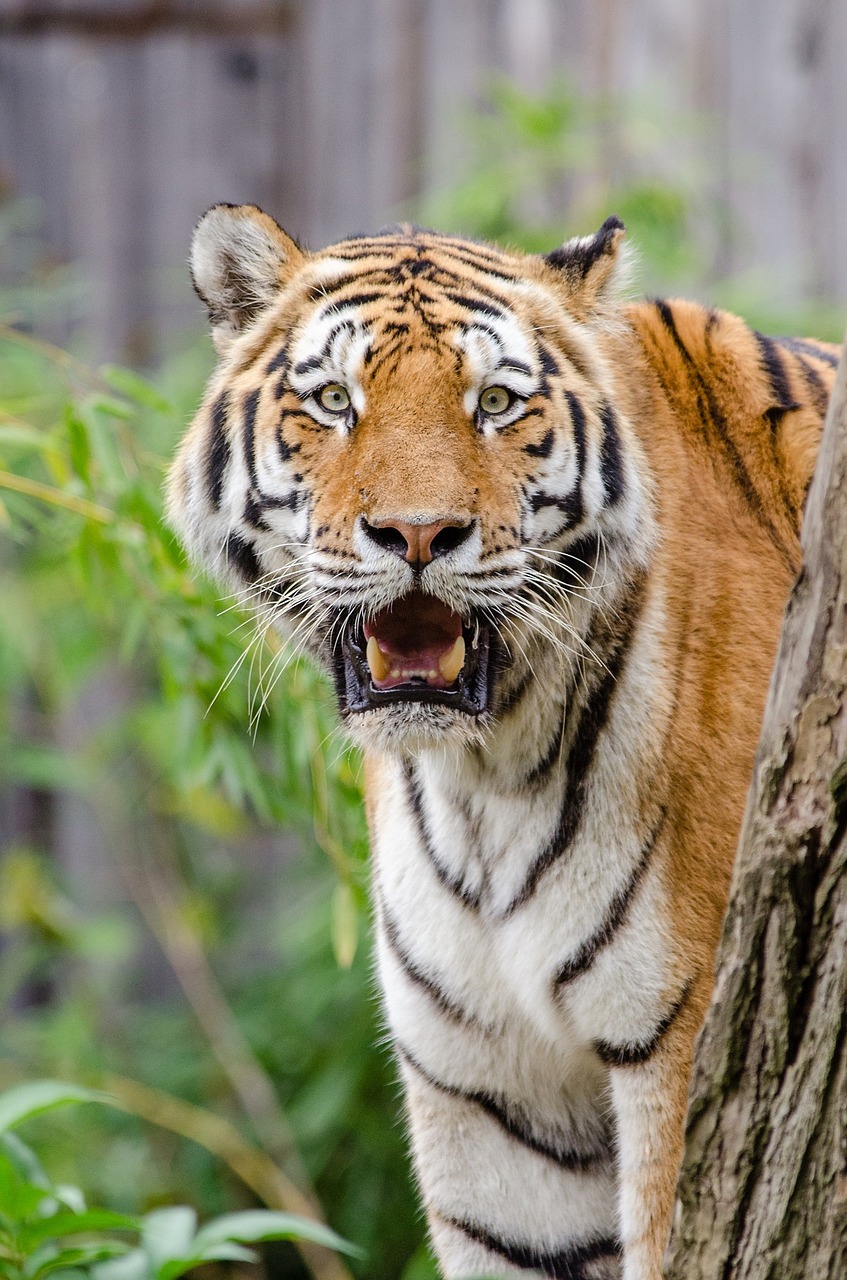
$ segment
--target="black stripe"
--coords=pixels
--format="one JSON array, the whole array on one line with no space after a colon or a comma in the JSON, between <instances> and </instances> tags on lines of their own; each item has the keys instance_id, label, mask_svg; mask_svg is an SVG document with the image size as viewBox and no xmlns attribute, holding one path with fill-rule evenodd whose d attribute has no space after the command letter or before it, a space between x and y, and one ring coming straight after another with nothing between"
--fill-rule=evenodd
<instances>
[{"instance_id":1,"label":"black stripe","mask_svg":"<svg viewBox=\"0 0 847 1280\"><path fill-rule=\"evenodd\" d=\"M539 341L538 346L539 360L543 373L549 377L555 377L560 375L560 368L558 363L547 345Z\"/></svg>"},{"instance_id":2,"label":"black stripe","mask_svg":"<svg viewBox=\"0 0 847 1280\"><path fill-rule=\"evenodd\" d=\"M489 325L476 321L465 326L466 333L475 330L488 335L496 345L501 355L501 361L504 348L503 341L501 335ZM523 366L526 372L531 372Z\"/></svg>"},{"instance_id":3,"label":"black stripe","mask_svg":"<svg viewBox=\"0 0 847 1280\"><path fill-rule=\"evenodd\" d=\"M286 496L258 494L258 505L261 510L286 509L296 513L308 502L308 492L294 488Z\"/></svg>"},{"instance_id":4,"label":"black stripe","mask_svg":"<svg viewBox=\"0 0 847 1280\"><path fill-rule=\"evenodd\" d=\"M283 345L265 367L265 374L269 375L282 369L286 366L287 360L287 345Z\"/></svg>"},{"instance_id":5,"label":"black stripe","mask_svg":"<svg viewBox=\"0 0 847 1280\"><path fill-rule=\"evenodd\" d=\"M798 408L798 404L791 393L789 381L779 353L777 345L773 340L759 332L754 330L754 336L760 348L763 363L769 378L775 401L775 407L785 412Z\"/></svg>"},{"instance_id":6,"label":"black stripe","mask_svg":"<svg viewBox=\"0 0 847 1280\"><path fill-rule=\"evenodd\" d=\"M552 494L540 489L533 494L530 500L530 506L534 514L545 508L555 508L566 514L566 520L550 537L558 536L580 522L583 514L581 494L578 488L571 493L563 496Z\"/></svg>"},{"instance_id":7,"label":"black stripe","mask_svg":"<svg viewBox=\"0 0 847 1280\"><path fill-rule=\"evenodd\" d=\"M795 352L795 358L799 363L816 411L822 416L827 412L830 396L830 390L817 370L808 361L803 355Z\"/></svg>"},{"instance_id":8,"label":"black stripe","mask_svg":"<svg viewBox=\"0 0 847 1280\"><path fill-rule=\"evenodd\" d=\"M347 307L364 306L377 301L384 300L386 291L382 290L374 290L374 291L354 294L348 297L340 298L334 302L333 307L340 310ZM347 284L357 283L354 281L346 281Z\"/></svg>"},{"instance_id":9,"label":"black stripe","mask_svg":"<svg viewBox=\"0 0 847 1280\"><path fill-rule=\"evenodd\" d=\"M525 785L533 787L537 787L539 783L546 780L554 766L559 763L564 753L564 707L561 707L561 720L552 736L546 751L525 777Z\"/></svg>"},{"instance_id":10,"label":"black stripe","mask_svg":"<svg viewBox=\"0 0 847 1280\"><path fill-rule=\"evenodd\" d=\"M237 533L231 532L228 536L224 548L224 552L227 563L238 571L245 580L252 584L260 577L261 569L253 545L248 542Z\"/></svg>"},{"instance_id":11,"label":"black stripe","mask_svg":"<svg viewBox=\"0 0 847 1280\"><path fill-rule=\"evenodd\" d=\"M584 516L584 505L582 495L582 481L585 458L585 415L581 402L573 392L568 389L565 393L571 415L575 447L577 475L575 485L571 492L564 496L550 494L540 489L529 498L531 510L535 513L546 507L554 507L563 512L565 519L552 536L556 536L580 523Z\"/></svg>"},{"instance_id":12,"label":"black stripe","mask_svg":"<svg viewBox=\"0 0 847 1280\"><path fill-rule=\"evenodd\" d=\"M439 1214L443 1221L492 1252L504 1258L514 1266L526 1270L538 1272L555 1280L586 1280L585 1266L602 1258L617 1259L622 1256L622 1248L619 1242L610 1236L581 1244L574 1243L554 1252L544 1251L525 1243L502 1239L478 1224L456 1219Z\"/></svg>"},{"instance_id":13,"label":"black stripe","mask_svg":"<svg viewBox=\"0 0 847 1280\"><path fill-rule=\"evenodd\" d=\"M538 444L528 444L524 446L524 452L532 456L543 458L549 457L552 451L555 438L555 434L552 428L548 429L543 438Z\"/></svg>"},{"instance_id":14,"label":"black stripe","mask_svg":"<svg viewBox=\"0 0 847 1280\"><path fill-rule=\"evenodd\" d=\"M595 532L590 532L576 539L564 549L558 550L555 554L560 557L552 568L553 577L564 586L571 589L586 585L595 574L601 545L599 535Z\"/></svg>"},{"instance_id":15,"label":"black stripe","mask_svg":"<svg viewBox=\"0 0 847 1280\"><path fill-rule=\"evenodd\" d=\"M713 426L728 458L739 487L773 544L783 557L788 567L794 572L797 567L791 552L785 545L770 519L759 494L748 472L740 451L729 433L728 425L709 386L679 335L670 305L662 300L655 300L655 305L663 323L671 336L691 375L697 390L701 416L704 426Z\"/></svg>"},{"instance_id":16,"label":"black stripe","mask_svg":"<svg viewBox=\"0 0 847 1280\"><path fill-rule=\"evenodd\" d=\"M566 390L565 394L572 420L576 453L577 475L577 488L571 496L573 504L570 520L570 526L580 523L584 515L584 509L582 497L582 482L585 464L586 422L584 409L578 397L571 390Z\"/></svg>"},{"instance_id":17,"label":"black stripe","mask_svg":"<svg viewBox=\"0 0 847 1280\"><path fill-rule=\"evenodd\" d=\"M520 1115L514 1105L510 1107L506 1101L484 1091L467 1091L439 1080L424 1069L403 1045L396 1043L395 1047L398 1053L417 1074L431 1087L448 1096L477 1106L493 1119L508 1137L534 1153L548 1159L562 1169L573 1172L589 1172L609 1161L612 1146L595 1148L589 1151L578 1151L559 1143L543 1140L535 1135L526 1117Z\"/></svg>"},{"instance_id":18,"label":"black stripe","mask_svg":"<svg viewBox=\"0 0 847 1280\"><path fill-rule=\"evenodd\" d=\"M325 340L320 352L309 357L296 365L294 371L298 376L315 369L319 369L327 359L335 341L341 332L354 330L355 326L352 320L346 319L336 323L330 331Z\"/></svg>"},{"instance_id":19,"label":"black stripe","mask_svg":"<svg viewBox=\"0 0 847 1280\"><path fill-rule=\"evenodd\" d=\"M294 454L300 451L301 447L299 443L289 443L284 436L285 423L290 417L299 418L304 415L301 409L281 411L276 434L277 444L281 460L288 463Z\"/></svg>"},{"instance_id":20,"label":"black stripe","mask_svg":"<svg viewBox=\"0 0 847 1280\"><path fill-rule=\"evenodd\" d=\"M251 491L247 496L242 514L244 521L256 529L265 532L271 532L271 527L262 514L261 499L257 492Z\"/></svg>"},{"instance_id":21,"label":"black stripe","mask_svg":"<svg viewBox=\"0 0 847 1280\"><path fill-rule=\"evenodd\" d=\"M603 432L600 461L601 473L608 505L613 507L620 501L624 493L623 463L619 429L615 412L610 402L604 402L601 411L601 421Z\"/></svg>"},{"instance_id":22,"label":"black stripe","mask_svg":"<svg viewBox=\"0 0 847 1280\"><path fill-rule=\"evenodd\" d=\"M488 302L473 298L465 294L460 294L447 290L444 295L461 308L486 315L491 318L505 319L507 314L504 310Z\"/></svg>"},{"instance_id":23,"label":"black stripe","mask_svg":"<svg viewBox=\"0 0 847 1280\"><path fill-rule=\"evenodd\" d=\"M564 798L556 828L547 845L535 859L520 890L505 912L506 917L530 900L543 874L569 850L581 823L587 791L588 779L599 739L606 724L614 693L622 673L637 627L645 595L645 578L643 574L630 584L627 596L620 604L618 615L618 630L613 651L608 655L601 678L589 696L578 721L573 743L567 758L567 774Z\"/></svg>"},{"instance_id":24,"label":"black stripe","mask_svg":"<svg viewBox=\"0 0 847 1280\"><path fill-rule=\"evenodd\" d=\"M208 448L207 477L210 500L214 510L220 510L224 480L231 456L231 448L226 432L228 408L228 392L223 392L212 406L210 420L210 432Z\"/></svg>"},{"instance_id":25,"label":"black stripe","mask_svg":"<svg viewBox=\"0 0 847 1280\"><path fill-rule=\"evenodd\" d=\"M833 352L811 340L781 336L774 340L780 345L796 353L804 353L829 365L833 368L837 367L839 357Z\"/></svg>"},{"instance_id":26,"label":"black stripe","mask_svg":"<svg viewBox=\"0 0 847 1280\"><path fill-rule=\"evenodd\" d=\"M497 713L501 716L509 715L518 706L523 699L529 687L533 683L534 677L531 671L527 670L509 692L503 698Z\"/></svg>"},{"instance_id":27,"label":"black stripe","mask_svg":"<svg viewBox=\"0 0 847 1280\"><path fill-rule=\"evenodd\" d=\"M409 980L422 989L439 1009L454 1022L464 1025L479 1025L479 1019L464 1009L454 1000L428 975L413 961L400 939L398 927L395 921L383 906L380 917L386 939L395 958Z\"/></svg>"},{"instance_id":28,"label":"black stripe","mask_svg":"<svg viewBox=\"0 0 847 1280\"><path fill-rule=\"evenodd\" d=\"M440 882L469 909L474 910L478 909L480 902L480 890L473 890L462 884L460 880L453 879L441 863L434 848L423 807L423 800L420 788L411 763L407 761L403 765L408 798L415 820L419 836L425 852Z\"/></svg>"},{"instance_id":29,"label":"black stripe","mask_svg":"<svg viewBox=\"0 0 847 1280\"><path fill-rule=\"evenodd\" d=\"M554 977L554 989L559 989L584 973L590 968L599 952L611 943L616 933L626 920L630 905L643 878L667 816L667 809L663 808L657 822L644 845L639 860L628 881L613 897L607 908L606 915L601 925L578 949L574 955L560 965Z\"/></svg>"},{"instance_id":30,"label":"black stripe","mask_svg":"<svg viewBox=\"0 0 847 1280\"><path fill-rule=\"evenodd\" d=\"M663 1039L685 1007L691 994L693 982L689 981L684 988L680 996L660 1022L647 1040L615 1044L602 1040L595 1041L593 1046L601 1061L611 1067L627 1067L640 1065L648 1061L658 1048Z\"/></svg>"},{"instance_id":31,"label":"black stripe","mask_svg":"<svg viewBox=\"0 0 847 1280\"><path fill-rule=\"evenodd\" d=\"M612 253L612 247L616 233L625 230L624 225L615 214L607 218L594 237L578 238L563 245L544 256L546 261L555 269L585 277L601 256Z\"/></svg>"},{"instance_id":32,"label":"black stripe","mask_svg":"<svg viewBox=\"0 0 847 1280\"><path fill-rule=\"evenodd\" d=\"M261 389L257 388L245 396L243 404L243 444L246 464L251 483L254 488L258 487L255 466L255 420Z\"/></svg>"}]
</instances>

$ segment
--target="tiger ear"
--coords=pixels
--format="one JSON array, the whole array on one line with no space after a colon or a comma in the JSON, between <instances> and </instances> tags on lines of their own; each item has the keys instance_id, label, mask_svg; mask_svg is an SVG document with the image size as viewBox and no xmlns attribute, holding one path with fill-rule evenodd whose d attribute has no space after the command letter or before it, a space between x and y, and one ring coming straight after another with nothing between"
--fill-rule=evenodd
<instances>
[{"instance_id":1,"label":"tiger ear","mask_svg":"<svg viewBox=\"0 0 847 1280\"><path fill-rule=\"evenodd\" d=\"M560 247L545 256L545 262L562 277L568 288L568 304L582 318L586 318L619 289L626 269L626 262L621 246L625 233L624 223L616 216L612 214L593 236L571 238Z\"/></svg>"},{"instance_id":2,"label":"tiger ear","mask_svg":"<svg viewBox=\"0 0 847 1280\"><path fill-rule=\"evenodd\" d=\"M303 252L269 215L252 205L217 204L205 213L195 228L190 252L190 268L195 290L208 307L214 345L222 356L235 338L272 302L289 271L303 260Z\"/></svg>"}]
</instances>

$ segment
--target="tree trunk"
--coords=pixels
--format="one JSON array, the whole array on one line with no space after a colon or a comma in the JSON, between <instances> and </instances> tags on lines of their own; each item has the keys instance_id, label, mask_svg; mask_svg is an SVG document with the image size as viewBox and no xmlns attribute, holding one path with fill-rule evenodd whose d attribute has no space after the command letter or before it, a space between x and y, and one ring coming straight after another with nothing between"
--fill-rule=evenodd
<instances>
[{"instance_id":1,"label":"tree trunk","mask_svg":"<svg viewBox=\"0 0 847 1280\"><path fill-rule=\"evenodd\" d=\"M802 532L805 564L790 601L771 687L718 961L716 990L699 1042L690 1100L686 1146L666 1270L667 1280L841 1280L847 1276L847 727L847 358L842 356Z\"/></svg>"}]
</instances>

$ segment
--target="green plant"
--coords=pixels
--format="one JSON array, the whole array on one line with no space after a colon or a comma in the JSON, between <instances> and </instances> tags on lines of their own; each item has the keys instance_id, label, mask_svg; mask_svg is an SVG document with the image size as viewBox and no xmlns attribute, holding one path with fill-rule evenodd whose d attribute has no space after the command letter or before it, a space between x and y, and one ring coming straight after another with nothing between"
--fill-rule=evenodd
<instances>
[{"instance_id":1,"label":"green plant","mask_svg":"<svg viewBox=\"0 0 847 1280\"><path fill-rule=\"evenodd\" d=\"M708 118L670 114L658 95L585 96L566 80L553 80L544 91L528 94L503 77L491 78L483 107L456 124L464 135L466 153L460 177L426 199L417 214L429 225L516 245L531 252L547 252L571 235L587 235L613 211L624 221L635 256L635 292L672 292L697 297L740 313L756 327L771 333L807 333L839 342L843 336L843 310L820 299L787 301L778 269L723 278L718 267L727 235L743 236L717 195L719 184L707 170L698 143L712 127Z\"/></svg>"},{"instance_id":2,"label":"green plant","mask_svg":"<svg viewBox=\"0 0 847 1280\"><path fill-rule=\"evenodd\" d=\"M694 165L668 165L666 143L655 108L648 100L587 98L566 81L554 81L543 93L526 94L504 78L491 80L485 107L464 123L470 155L462 178L425 202L424 218L431 224L519 246L533 252L548 252L569 235L587 235L613 211L624 220L651 284L679 282L703 269L706 252L694 213L702 189Z\"/></svg>"},{"instance_id":3,"label":"green plant","mask_svg":"<svg viewBox=\"0 0 847 1280\"><path fill-rule=\"evenodd\" d=\"M22 1084L0 1095L0 1275L6 1280L39 1280L51 1274L64 1280L175 1280L195 1267L211 1261L252 1262L258 1257L244 1243L275 1240L305 1240L340 1252L357 1253L350 1244L319 1223L295 1215L258 1210L222 1215L198 1228L196 1211L185 1206L172 1206L137 1216L88 1207L81 1188L53 1183L33 1150L11 1131L21 1123L56 1108L79 1102L109 1102L108 1097L81 1088L43 1080Z\"/></svg>"},{"instance_id":4,"label":"green plant","mask_svg":"<svg viewBox=\"0 0 847 1280\"><path fill-rule=\"evenodd\" d=\"M363 936L366 839L356 756L338 741L329 693L314 670L265 645L251 665L240 660L250 623L191 575L160 514L163 470L208 367L208 356L188 352L154 385L124 370L93 370L67 353L8 327L0 332L0 698L0 785L32 797L43 824L0 851L0 924L5 944L0 976L6 1058L28 1073L48 1072L98 1082L108 1075L139 1076L164 1096L196 1106L210 1131L224 1117L269 1157L288 1185L327 1205L332 1222L380 1257L371 1274L397 1274L421 1238L400 1130L385 1122L394 1104L392 1068L377 1050L378 1020L370 998L369 945ZM58 1122L50 1146L69 1180L78 1180L116 1211L139 1211L171 1199L193 1199L206 1215L246 1201L240 1173L222 1183L208 1148L168 1145L137 1127L131 1140L106 1117L86 1117L70 1134ZM48 832L55 805L82 804L116 879L107 901L87 900L53 857ZM143 988L144 927L152 931L176 976L160 995ZM300 854L287 853L282 873L256 859L280 829L295 833ZM60 732L88 700L99 708L94 723L75 739ZM276 1261L282 1275L296 1265L291 1257Z\"/></svg>"}]
</instances>

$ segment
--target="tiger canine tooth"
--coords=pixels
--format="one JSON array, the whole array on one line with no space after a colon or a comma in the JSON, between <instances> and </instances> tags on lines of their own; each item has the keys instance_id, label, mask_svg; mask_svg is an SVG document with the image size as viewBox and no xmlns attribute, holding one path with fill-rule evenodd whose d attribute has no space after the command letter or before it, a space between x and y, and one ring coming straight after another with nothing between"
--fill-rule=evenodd
<instances>
[{"instance_id":1,"label":"tiger canine tooth","mask_svg":"<svg viewBox=\"0 0 847 1280\"><path fill-rule=\"evenodd\" d=\"M459 635L452 648L439 659L439 669L442 676L448 684L453 682L458 676L464 664L466 648L464 638Z\"/></svg>"},{"instance_id":2,"label":"tiger canine tooth","mask_svg":"<svg viewBox=\"0 0 847 1280\"><path fill-rule=\"evenodd\" d=\"M366 650L366 659L374 681L383 681L389 674L389 664L379 648L376 637L372 635L368 638Z\"/></svg>"}]
</instances>

